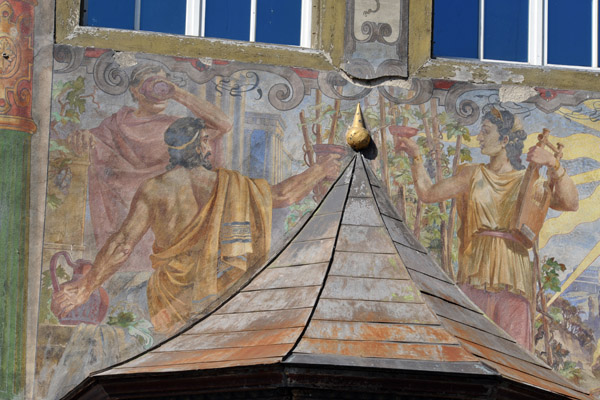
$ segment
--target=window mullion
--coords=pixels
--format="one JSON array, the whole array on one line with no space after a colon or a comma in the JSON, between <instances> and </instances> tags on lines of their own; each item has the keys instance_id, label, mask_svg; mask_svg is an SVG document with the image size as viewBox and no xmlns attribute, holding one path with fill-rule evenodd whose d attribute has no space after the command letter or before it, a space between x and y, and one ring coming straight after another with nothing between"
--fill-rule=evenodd
<instances>
[{"instance_id":1,"label":"window mullion","mask_svg":"<svg viewBox=\"0 0 600 400\"><path fill-rule=\"evenodd\" d=\"M134 30L140 30L141 24L141 0L135 0L134 7Z\"/></svg>"},{"instance_id":2,"label":"window mullion","mask_svg":"<svg viewBox=\"0 0 600 400\"><path fill-rule=\"evenodd\" d=\"M543 61L544 47L544 13L543 0L529 0L529 26L528 33L529 31L528 46L528 63L535 65L542 65Z\"/></svg>"},{"instance_id":3,"label":"window mullion","mask_svg":"<svg viewBox=\"0 0 600 400\"><path fill-rule=\"evenodd\" d=\"M479 26L478 49L478 57L481 62L484 58L484 32L485 10L485 0L479 0Z\"/></svg>"},{"instance_id":4,"label":"window mullion","mask_svg":"<svg viewBox=\"0 0 600 400\"><path fill-rule=\"evenodd\" d=\"M592 47L591 52L592 58L591 56L592 68L598 68L598 0L592 0L592 35L591 45Z\"/></svg>"},{"instance_id":5,"label":"window mullion","mask_svg":"<svg viewBox=\"0 0 600 400\"><path fill-rule=\"evenodd\" d=\"M543 46L542 65L548 65L548 0L543 0L543 11L542 9L543 15Z\"/></svg>"},{"instance_id":6,"label":"window mullion","mask_svg":"<svg viewBox=\"0 0 600 400\"><path fill-rule=\"evenodd\" d=\"M194 36L199 36L201 32L201 23L204 15L201 11L201 6L202 0L186 0L186 12L185 31L185 35Z\"/></svg>"},{"instance_id":7,"label":"window mullion","mask_svg":"<svg viewBox=\"0 0 600 400\"><path fill-rule=\"evenodd\" d=\"M207 0L200 0L201 2L201 7L200 26L200 30L199 32L201 37L205 37L206 17L206 4Z\"/></svg>"},{"instance_id":8,"label":"window mullion","mask_svg":"<svg viewBox=\"0 0 600 400\"><path fill-rule=\"evenodd\" d=\"M255 42L256 40L256 24L257 4L257 0L250 0L250 24L249 41L251 42Z\"/></svg>"},{"instance_id":9,"label":"window mullion","mask_svg":"<svg viewBox=\"0 0 600 400\"><path fill-rule=\"evenodd\" d=\"M312 0L302 0L301 13L301 21L300 44L301 47L311 47L312 16Z\"/></svg>"}]
</instances>

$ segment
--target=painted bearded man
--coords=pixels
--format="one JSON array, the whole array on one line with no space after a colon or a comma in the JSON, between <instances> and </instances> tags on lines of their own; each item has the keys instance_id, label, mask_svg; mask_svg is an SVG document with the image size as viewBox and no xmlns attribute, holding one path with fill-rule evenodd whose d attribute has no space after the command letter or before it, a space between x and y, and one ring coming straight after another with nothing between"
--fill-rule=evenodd
<instances>
[{"instance_id":1,"label":"painted bearded man","mask_svg":"<svg viewBox=\"0 0 600 400\"><path fill-rule=\"evenodd\" d=\"M182 118L172 123L165 133L164 138L170 157L166 172L145 181L134 195L129 212L121 226L106 242L95 258L94 267L80 280L66 284L54 296L55 314L64 315L87 300L90 294L118 270L129 257L135 246L149 229L154 233L153 253L150 257L154 271L149 280L147 294L151 320L157 332L170 333L185 324L194 311L206 305L206 301L224 290L251 266L264 262L270 247L272 208L286 207L304 198L316 184L327 178L336 177L339 172L338 156L331 156L301 173L273 186L262 179L250 179L235 171L220 169L213 171L210 159L213 130L207 130L203 120L198 118Z\"/></svg>"},{"instance_id":2,"label":"painted bearded man","mask_svg":"<svg viewBox=\"0 0 600 400\"><path fill-rule=\"evenodd\" d=\"M135 106L123 106L115 113L105 119L95 128L74 131L68 139L72 149L79 154L89 150L90 162L88 173L90 214L95 241L97 248L101 248L108 239L120 226L127 215L129 206L137 188L145 180L163 173L169 161L169 155L164 143L164 133L171 124L181 117L166 113L169 104L179 104L183 106L197 118L201 118L212 135L221 135L231 130L232 125L228 117L218 107L175 85L163 68L154 64L140 64L133 69L130 76L129 90ZM151 250L153 238L149 233L142 238L124 268L137 271L149 269L150 265L147 255ZM158 81L167 89L164 96L156 97L150 89Z\"/></svg>"}]
</instances>

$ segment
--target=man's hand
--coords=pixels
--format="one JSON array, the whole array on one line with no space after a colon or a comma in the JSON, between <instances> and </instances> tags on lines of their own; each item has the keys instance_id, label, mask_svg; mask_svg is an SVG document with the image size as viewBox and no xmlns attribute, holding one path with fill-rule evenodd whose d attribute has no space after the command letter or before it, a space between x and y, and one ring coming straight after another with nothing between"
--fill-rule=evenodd
<instances>
[{"instance_id":1,"label":"man's hand","mask_svg":"<svg viewBox=\"0 0 600 400\"><path fill-rule=\"evenodd\" d=\"M272 205L273 208L280 208L287 207L301 200L313 190L313 188L324 180L334 180L339 176L341 165L339 154L329 154L301 173L293 176L271 187Z\"/></svg>"},{"instance_id":2,"label":"man's hand","mask_svg":"<svg viewBox=\"0 0 600 400\"><path fill-rule=\"evenodd\" d=\"M337 154L329 154L317 162L322 168L325 174L324 179L336 179L339 175L341 168L341 155Z\"/></svg>"},{"instance_id":3,"label":"man's hand","mask_svg":"<svg viewBox=\"0 0 600 400\"><path fill-rule=\"evenodd\" d=\"M86 280L83 278L74 282L69 282L62 285L60 291L52 294L51 311L59 318L65 317L70 311L83 304L88 300L92 292L85 284Z\"/></svg>"},{"instance_id":4,"label":"man's hand","mask_svg":"<svg viewBox=\"0 0 600 400\"><path fill-rule=\"evenodd\" d=\"M539 146L532 146L528 151L526 159L528 162L532 162L536 164L550 168L554 168L556 164L556 159L553 154Z\"/></svg>"},{"instance_id":5,"label":"man's hand","mask_svg":"<svg viewBox=\"0 0 600 400\"><path fill-rule=\"evenodd\" d=\"M81 156L86 151L95 146L95 140L90 130L85 129L83 130L76 130L72 132L68 135L67 142L71 148L77 155Z\"/></svg>"}]
</instances>

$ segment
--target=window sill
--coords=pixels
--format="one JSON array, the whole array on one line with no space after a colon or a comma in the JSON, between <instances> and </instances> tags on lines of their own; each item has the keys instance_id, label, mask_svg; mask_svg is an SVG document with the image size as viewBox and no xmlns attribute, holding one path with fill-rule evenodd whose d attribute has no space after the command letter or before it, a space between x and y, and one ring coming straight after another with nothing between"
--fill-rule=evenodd
<instances>
[{"instance_id":1,"label":"window sill","mask_svg":"<svg viewBox=\"0 0 600 400\"><path fill-rule=\"evenodd\" d=\"M345 14L344 3L337 0L313 0L313 33L313 39L316 49L310 49L293 46L276 45L245 42L221 39L205 38L150 32L79 26L79 18L80 0L56 0L56 43L75 46L101 48L129 52L139 52L193 58L206 58L309 68L324 70L331 70L340 64L343 46L343 31Z\"/></svg>"},{"instance_id":2,"label":"window sill","mask_svg":"<svg viewBox=\"0 0 600 400\"><path fill-rule=\"evenodd\" d=\"M545 66L537 66L520 63L490 62L476 60L436 58L438 59L430 59L412 76L420 78L442 79L474 83L486 84L521 85L535 87L570 90L600 91L600 70L580 69L569 67Z\"/></svg>"},{"instance_id":3,"label":"window sill","mask_svg":"<svg viewBox=\"0 0 600 400\"><path fill-rule=\"evenodd\" d=\"M324 52L317 50L298 47L245 42L220 39L193 37L151 32L121 30L117 29L77 26L72 32L56 43L76 46L112 49L116 51L139 52L193 58L206 58L291 66L329 70L333 68L331 62Z\"/></svg>"}]
</instances>

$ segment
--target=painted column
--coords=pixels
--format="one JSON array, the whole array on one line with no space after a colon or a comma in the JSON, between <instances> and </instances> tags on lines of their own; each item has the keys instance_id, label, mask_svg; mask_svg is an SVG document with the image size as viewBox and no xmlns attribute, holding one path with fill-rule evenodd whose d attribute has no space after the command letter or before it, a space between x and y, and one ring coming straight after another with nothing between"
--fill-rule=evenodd
<instances>
[{"instance_id":1,"label":"painted column","mask_svg":"<svg viewBox=\"0 0 600 400\"><path fill-rule=\"evenodd\" d=\"M25 380L25 356L27 293L28 236L30 149L31 136L36 130L31 114L33 55L32 33L33 29L34 1L0 0L0 398L22 398Z\"/></svg>"}]
</instances>

